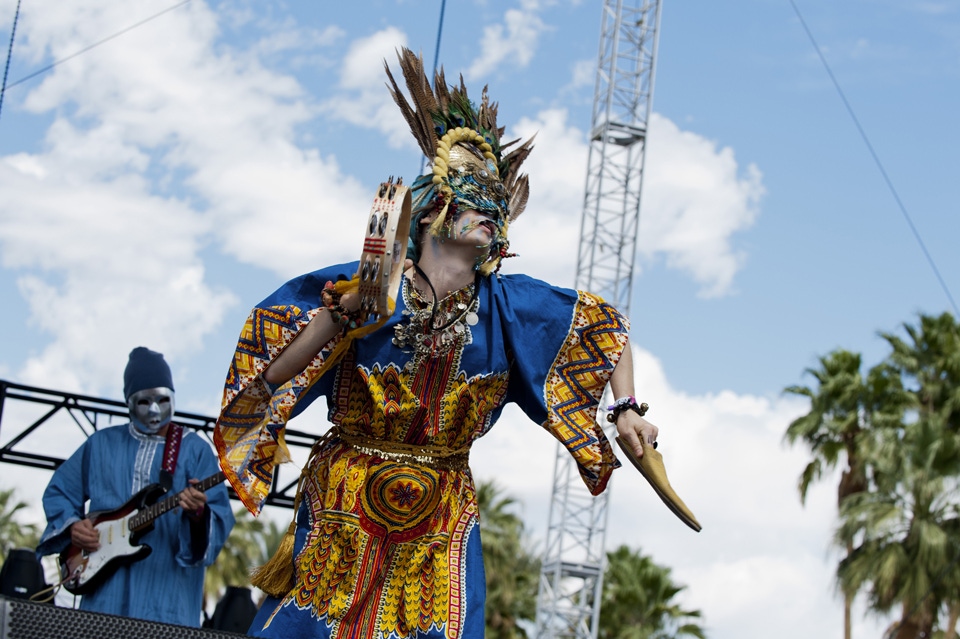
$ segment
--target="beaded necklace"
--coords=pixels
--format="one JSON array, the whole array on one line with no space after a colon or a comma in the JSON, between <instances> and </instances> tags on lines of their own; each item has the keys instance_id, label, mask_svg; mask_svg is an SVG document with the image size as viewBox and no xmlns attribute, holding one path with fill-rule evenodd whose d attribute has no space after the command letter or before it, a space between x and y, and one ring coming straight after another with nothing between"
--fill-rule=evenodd
<instances>
[{"instance_id":1,"label":"beaded necklace","mask_svg":"<svg viewBox=\"0 0 960 639\"><path fill-rule=\"evenodd\" d=\"M393 344L404 350L412 349L416 354L416 359L438 356L447 353L460 342L470 343L472 337L469 327L478 324L479 292L481 275L477 273L473 283L449 294L443 300L438 300L435 289L425 273L415 264L416 273L426 281L433 295L432 304L428 303L417 288L408 280L404 280L403 294L406 307L401 313L409 319L394 326Z\"/></svg>"}]
</instances>

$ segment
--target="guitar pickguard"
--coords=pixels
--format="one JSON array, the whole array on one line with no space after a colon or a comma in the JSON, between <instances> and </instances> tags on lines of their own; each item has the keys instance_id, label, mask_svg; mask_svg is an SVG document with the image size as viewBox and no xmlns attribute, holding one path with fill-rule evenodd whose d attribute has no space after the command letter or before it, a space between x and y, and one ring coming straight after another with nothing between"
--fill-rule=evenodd
<instances>
[{"instance_id":1,"label":"guitar pickguard","mask_svg":"<svg viewBox=\"0 0 960 639\"><path fill-rule=\"evenodd\" d=\"M103 570L111 563L124 564L139 560L150 554L152 550L149 546L135 543L134 535L129 528L129 520L132 515L126 515L119 519L101 521L94 526L100 532L100 548L91 552L79 551L66 561L65 572L71 576L68 590L75 593L91 592L98 584L97 576L113 571Z\"/></svg>"}]
</instances>

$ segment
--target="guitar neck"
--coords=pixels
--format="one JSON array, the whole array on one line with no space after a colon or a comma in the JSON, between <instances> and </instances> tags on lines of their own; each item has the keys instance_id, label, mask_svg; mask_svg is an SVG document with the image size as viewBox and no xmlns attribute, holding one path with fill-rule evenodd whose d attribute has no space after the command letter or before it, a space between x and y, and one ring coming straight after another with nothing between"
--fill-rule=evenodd
<instances>
[{"instance_id":1,"label":"guitar neck","mask_svg":"<svg viewBox=\"0 0 960 639\"><path fill-rule=\"evenodd\" d=\"M179 494L174 494L140 510L129 520L129 529L136 531L147 526L151 523L158 517L175 508L179 505ZM223 482L226 478L225 474L221 471L202 480L192 486L201 492L205 492L211 488Z\"/></svg>"}]
</instances>

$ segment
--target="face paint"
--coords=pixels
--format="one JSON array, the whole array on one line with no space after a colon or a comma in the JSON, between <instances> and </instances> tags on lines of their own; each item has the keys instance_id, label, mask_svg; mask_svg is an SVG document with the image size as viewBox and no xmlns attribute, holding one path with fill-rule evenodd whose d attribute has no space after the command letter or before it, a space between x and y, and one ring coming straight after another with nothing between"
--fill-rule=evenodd
<instances>
[{"instance_id":1,"label":"face paint","mask_svg":"<svg viewBox=\"0 0 960 639\"><path fill-rule=\"evenodd\" d=\"M482 227L483 221L476 221L474 222L466 222L459 230L459 236L461 237L465 236L474 230ZM489 247L491 242L488 242L476 245L476 248L480 249ZM494 235L493 231L490 235Z\"/></svg>"},{"instance_id":2,"label":"face paint","mask_svg":"<svg viewBox=\"0 0 960 639\"><path fill-rule=\"evenodd\" d=\"M492 245L501 243L504 236L504 226L499 217L472 209L466 209L465 211L461 209L456 216L455 222L461 223L458 229L458 237L463 237L475 230L479 228L485 228L491 240L475 246L477 248L489 249Z\"/></svg>"},{"instance_id":3,"label":"face paint","mask_svg":"<svg viewBox=\"0 0 960 639\"><path fill-rule=\"evenodd\" d=\"M137 429L146 434L155 434L171 422L175 409L174 404L174 393L170 388L157 387L159 388L146 389L133 393L128 400L128 407L132 421Z\"/></svg>"}]
</instances>

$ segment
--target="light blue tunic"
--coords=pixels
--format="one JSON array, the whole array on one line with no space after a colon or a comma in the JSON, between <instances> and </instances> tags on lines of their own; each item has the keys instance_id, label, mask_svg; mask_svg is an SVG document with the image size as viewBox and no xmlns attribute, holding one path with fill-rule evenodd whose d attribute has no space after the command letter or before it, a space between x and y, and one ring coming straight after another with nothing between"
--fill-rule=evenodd
<instances>
[{"instance_id":1,"label":"light blue tunic","mask_svg":"<svg viewBox=\"0 0 960 639\"><path fill-rule=\"evenodd\" d=\"M232 528L234 521L225 484L207 490L208 506L204 520L193 526L200 534L191 539L191 523L179 508L157 517L154 530L145 534L139 542L152 547L152 553L143 560L120 568L93 593L82 597L80 609L194 627L200 626L205 568L214 562ZM159 481L165 438L141 434L130 424L106 428L94 433L54 474L42 498L48 524L37 550L38 556L59 553L69 545L71 525L82 518L86 512L116 510L140 490ZM185 428L171 494L183 490L190 479L204 479L219 472L218 462L209 444L194 431ZM88 499L89 507L85 512L84 505Z\"/></svg>"}]
</instances>

